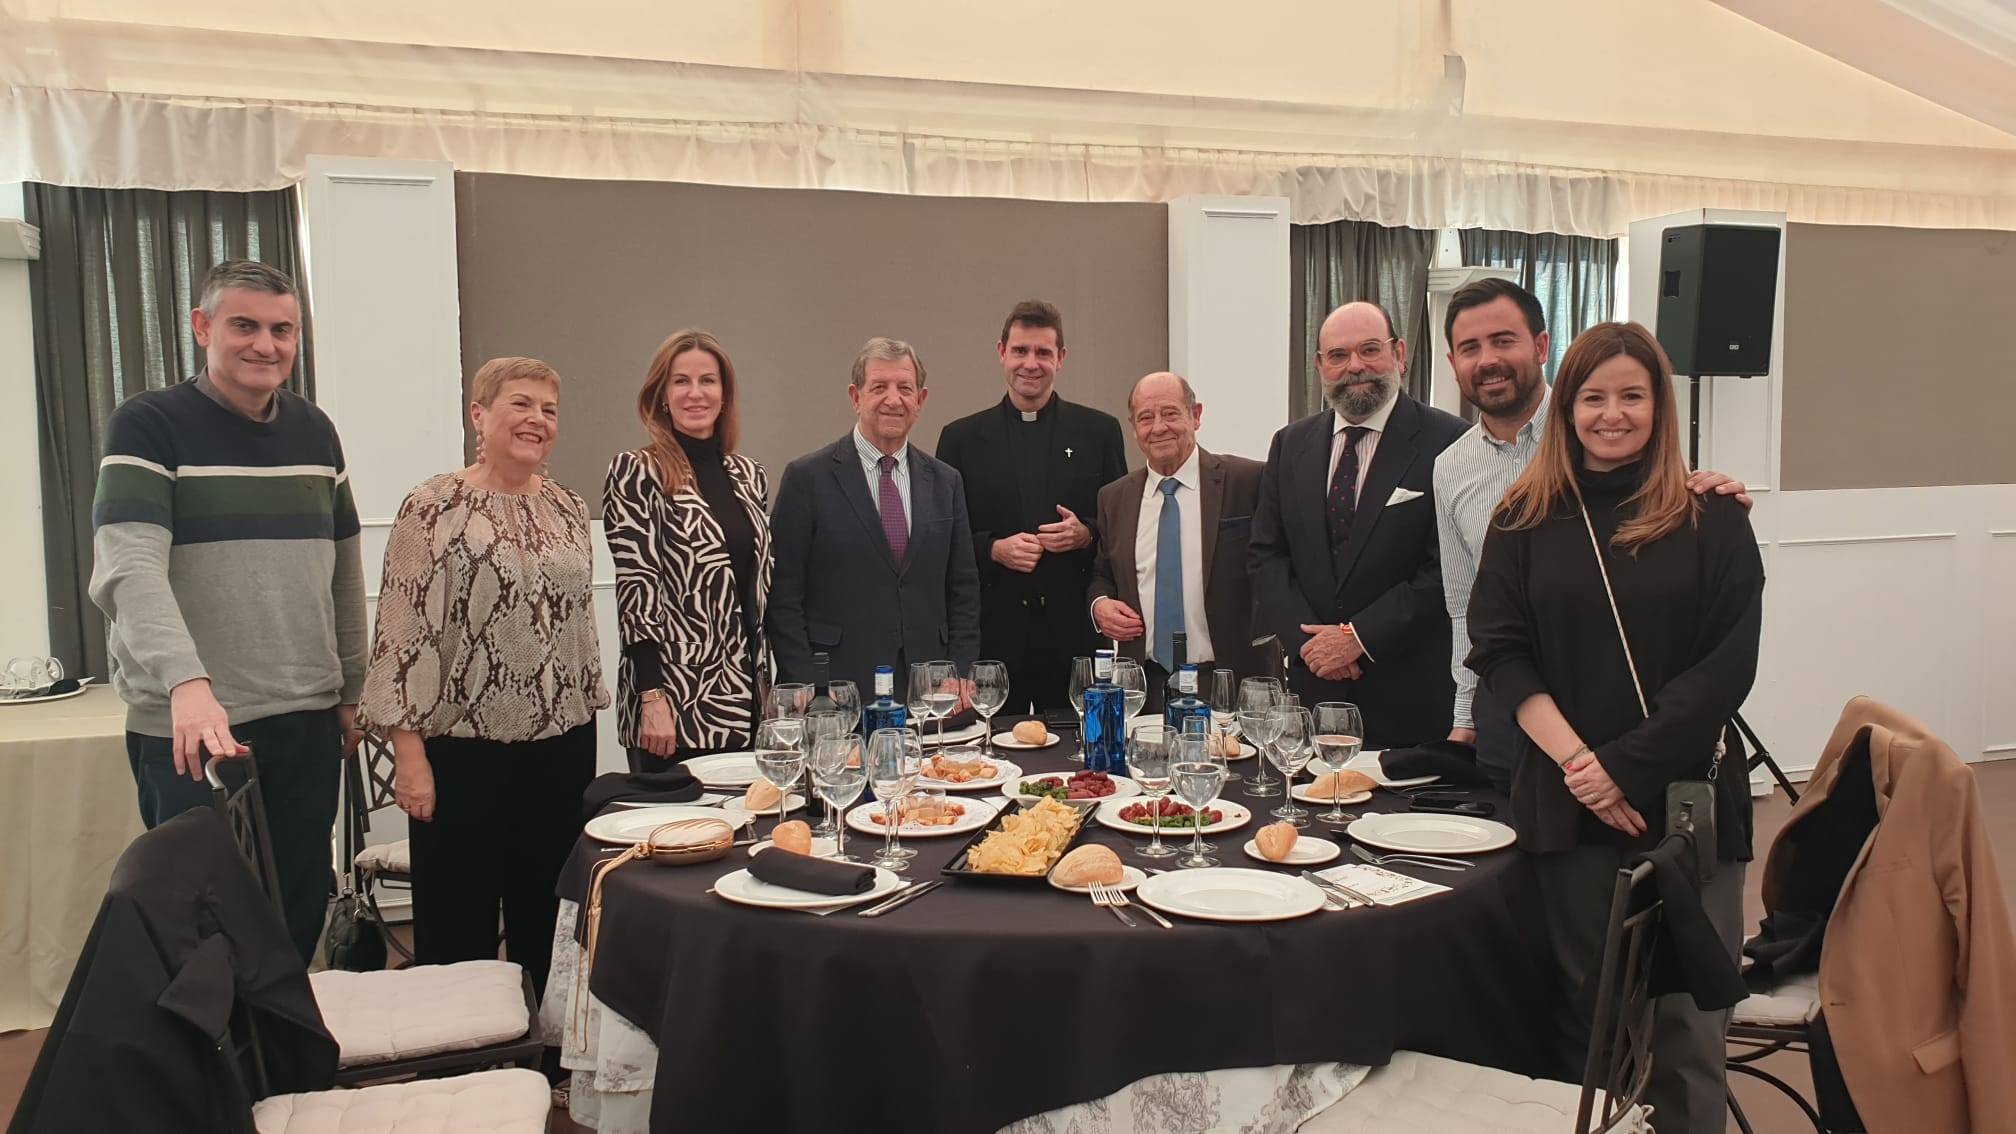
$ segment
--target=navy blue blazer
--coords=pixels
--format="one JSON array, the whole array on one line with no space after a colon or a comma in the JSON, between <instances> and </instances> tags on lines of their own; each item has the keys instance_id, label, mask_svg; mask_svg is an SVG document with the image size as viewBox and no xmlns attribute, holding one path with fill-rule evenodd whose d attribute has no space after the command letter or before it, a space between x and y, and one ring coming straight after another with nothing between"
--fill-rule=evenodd
<instances>
[{"instance_id":1,"label":"navy blue blazer","mask_svg":"<svg viewBox=\"0 0 2016 1134\"><path fill-rule=\"evenodd\" d=\"M911 444L908 453L912 520L905 558L899 564L891 554L851 431L836 442L791 462L782 475L771 527L775 564L765 621L781 682L811 681L813 651L831 654L831 678L855 680L864 700L873 699L872 673L878 665L949 659L966 668L979 656L979 582L960 473ZM899 672L897 696L902 699L907 677Z\"/></svg>"}]
</instances>

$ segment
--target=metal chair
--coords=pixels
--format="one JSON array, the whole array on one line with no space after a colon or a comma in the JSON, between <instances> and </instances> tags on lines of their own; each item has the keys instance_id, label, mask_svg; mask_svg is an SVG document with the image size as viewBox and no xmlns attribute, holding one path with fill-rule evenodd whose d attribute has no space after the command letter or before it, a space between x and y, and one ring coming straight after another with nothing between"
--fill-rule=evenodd
<instances>
[{"instance_id":1,"label":"metal chair","mask_svg":"<svg viewBox=\"0 0 2016 1134\"><path fill-rule=\"evenodd\" d=\"M395 768L391 743L380 737L366 734L354 758L346 762L344 814L352 842L345 848L355 890L361 894L388 947L403 958L401 968L414 962L414 953L389 930L389 923L378 906L377 888L411 890L410 844L406 838L374 846L365 846L373 814L396 805Z\"/></svg>"},{"instance_id":2,"label":"metal chair","mask_svg":"<svg viewBox=\"0 0 2016 1134\"><path fill-rule=\"evenodd\" d=\"M516 964L491 960L428 965L360 974L330 971L310 975L318 1003L341 1047L363 1053L346 1055L335 1076L338 1084L513 1065L538 1068L544 1044L537 1028L537 1003L531 978ZM205 768L215 807L225 816L236 844L277 912L281 903L255 761L250 755L231 759L211 758ZM462 1036L430 1037L425 1053L385 1057L361 1030L418 1010L428 1001L471 1013L470 1028Z\"/></svg>"},{"instance_id":3,"label":"metal chair","mask_svg":"<svg viewBox=\"0 0 2016 1134\"><path fill-rule=\"evenodd\" d=\"M1429 1078L1441 1083L1478 1083L1490 1107L1512 1102L1544 1106L1562 1115L1564 1125L1578 1134L1645 1129L1649 1113L1642 1104L1652 1067L1653 1000L1650 987L1662 912L1648 863L1617 871L1597 983L1590 1044L1580 1085L1536 1079L1415 1052L1398 1052L1386 1067L1374 1069L1357 1088L1300 1127L1303 1134L1322 1134L1361 1129L1438 1131L1443 1115L1463 1109L1462 1088L1426 1091L1414 1085Z\"/></svg>"}]
</instances>

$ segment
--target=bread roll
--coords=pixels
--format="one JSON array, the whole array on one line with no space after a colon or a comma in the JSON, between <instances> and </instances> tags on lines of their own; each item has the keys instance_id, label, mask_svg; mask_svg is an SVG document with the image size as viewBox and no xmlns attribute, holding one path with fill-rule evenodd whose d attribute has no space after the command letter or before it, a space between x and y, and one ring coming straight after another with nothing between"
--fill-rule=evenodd
<instances>
[{"instance_id":1,"label":"bread roll","mask_svg":"<svg viewBox=\"0 0 2016 1134\"><path fill-rule=\"evenodd\" d=\"M1212 741L1218 754L1226 759L1236 759L1242 754L1241 742L1237 734L1227 732Z\"/></svg>"},{"instance_id":2,"label":"bread roll","mask_svg":"<svg viewBox=\"0 0 2016 1134\"><path fill-rule=\"evenodd\" d=\"M748 787L745 793L744 806L750 811L765 811L778 807L781 797L781 792L766 780L759 779Z\"/></svg>"},{"instance_id":3,"label":"bread roll","mask_svg":"<svg viewBox=\"0 0 2016 1134\"><path fill-rule=\"evenodd\" d=\"M1033 745L1041 745L1047 742L1049 733L1045 724L1039 720L1026 720L1015 725L1012 731L1013 737L1017 742Z\"/></svg>"},{"instance_id":4,"label":"bread roll","mask_svg":"<svg viewBox=\"0 0 2016 1134\"><path fill-rule=\"evenodd\" d=\"M1332 800L1334 794L1339 797L1347 797L1363 792L1368 792L1376 786L1376 782L1364 773L1349 769L1318 776L1307 790L1308 797L1325 802Z\"/></svg>"},{"instance_id":5,"label":"bread roll","mask_svg":"<svg viewBox=\"0 0 2016 1134\"><path fill-rule=\"evenodd\" d=\"M1275 862L1285 861L1293 850L1300 837L1296 827L1283 820L1263 827L1255 834L1255 842L1262 857Z\"/></svg>"},{"instance_id":6,"label":"bread roll","mask_svg":"<svg viewBox=\"0 0 2016 1134\"><path fill-rule=\"evenodd\" d=\"M1116 884L1123 880L1124 872L1122 864L1115 852L1103 845L1088 844L1071 851L1058 862L1051 875L1061 885L1078 887L1094 883Z\"/></svg>"},{"instance_id":7,"label":"bread roll","mask_svg":"<svg viewBox=\"0 0 2016 1134\"><path fill-rule=\"evenodd\" d=\"M771 837L773 845L776 849L803 855L810 855L812 838L809 825L803 820L794 820L779 824L773 831Z\"/></svg>"}]
</instances>

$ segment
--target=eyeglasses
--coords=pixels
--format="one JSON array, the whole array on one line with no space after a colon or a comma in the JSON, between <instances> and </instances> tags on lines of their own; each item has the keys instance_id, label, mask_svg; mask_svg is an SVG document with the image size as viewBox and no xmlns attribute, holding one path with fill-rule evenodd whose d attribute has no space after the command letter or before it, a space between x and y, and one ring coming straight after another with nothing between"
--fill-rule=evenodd
<instances>
[{"instance_id":1,"label":"eyeglasses","mask_svg":"<svg viewBox=\"0 0 2016 1134\"><path fill-rule=\"evenodd\" d=\"M1341 367L1347 365L1354 355L1362 362L1369 366L1376 365L1383 361L1389 353L1389 345L1399 341L1393 338L1367 340L1354 347L1336 347L1321 353L1322 360L1331 367Z\"/></svg>"}]
</instances>

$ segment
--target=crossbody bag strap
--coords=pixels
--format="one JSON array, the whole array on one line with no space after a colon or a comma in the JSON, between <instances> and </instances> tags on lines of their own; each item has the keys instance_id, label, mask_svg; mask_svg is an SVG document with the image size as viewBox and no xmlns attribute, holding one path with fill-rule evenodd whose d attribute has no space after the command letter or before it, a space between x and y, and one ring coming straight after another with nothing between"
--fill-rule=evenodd
<instances>
[{"instance_id":1,"label":"crossbody bag strap","mask_svg":"<svg viewBox=\"0 0 2016 1134\"><path fill-rule=\"evenodd\" d=\"M1645 696L1607 570L1606 559L1587 510L1578 491L1577 496L1578 509L1583 520L1599 570L1615 625L1643 716L1649 718L1649 705ZM1716 779L1725 751L1723 744L1718 740L1711 764L1708 779Z\"/></svg>"}]
</instances>

